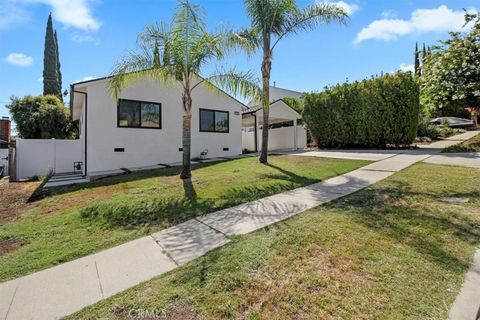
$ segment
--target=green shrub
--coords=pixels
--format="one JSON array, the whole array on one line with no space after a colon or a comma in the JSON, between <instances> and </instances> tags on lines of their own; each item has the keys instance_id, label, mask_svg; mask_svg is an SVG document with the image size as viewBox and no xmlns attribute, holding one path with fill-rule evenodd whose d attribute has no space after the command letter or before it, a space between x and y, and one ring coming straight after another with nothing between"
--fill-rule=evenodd
<instances>
[{"instance_id":1,"label":"green shrub","mask_svg":"<svg viewBox=\"0 0 480 320\"><path fill-rule=\"evenodd\" d=\"M347 146L362 147L385 147L389 145L402 146L411 144L416 137L419 118L419 90L418 85L410 73L396 73L357 82L341 84L334 87L326 88L325 92L308 94L305 97L303 116L313 138L319 147L343 147Z\"/></svg>"},{"instance_id":2,"label":"green shrub","mask_svg":"<svg viewBox=\"0 0 480 320\"><path fill-rule=\"evenodd\" d=\"M467 131L463 129L452 128L448 126L448 123L443 124L441 126L429 123L429 120L422 120L419 125L418 134L419 137L427 137L433 140L437 140L446 138L453 135L463 133Z\"/></svg>"},{"instance_id":3,"label":"green shrub","mask_svg":"<svg viewBox=\"0 0 480 320\"><path fill-rule=\"evenodd\" d=\"M445 149L441 151L445 153L472 152L477 152L478 150L478 146L467 144L469 145L461 144L457 144L459 145L455 145L445 148Z\"/></svg>"}]
</instances>

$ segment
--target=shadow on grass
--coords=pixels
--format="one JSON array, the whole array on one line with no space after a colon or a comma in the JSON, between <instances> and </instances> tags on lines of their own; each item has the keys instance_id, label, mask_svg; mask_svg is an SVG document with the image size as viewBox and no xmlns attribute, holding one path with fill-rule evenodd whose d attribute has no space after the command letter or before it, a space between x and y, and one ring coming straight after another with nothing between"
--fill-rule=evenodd
<instances>
[{"instance_id":1,"label":"shadow on grass","mask_svg":"<svg viewBox=\"0 0 480 320\"><path fill-rule=\"evenodd\" d=\"M445 241L451 240L448 235L453 235L459 241L475 245L480 243L480 223L473 221L465 215L452 213L448 209L445 213L435 209L435 201L439 201L441 195L428 193L412 192L408 185L399 183L391 187L380 189L367 189L342 199L326 204L326 208L339 210L350 215L354 221L367 227L401 244L412 248L431 261L446 269L464 271L469 268L469 262L458 257ZM470 193L460 193L448 194L448 196L476 198L480 198L480 192L472 192ZM418 206L413 199L419 197L426 203L422 206ZM434 212L428 212L433 208Z\"/></svg>"},{"instance_id":2,"label":"shadow on grass","mask_svg":"<svg viewBox=\"0 0 480 320\"><path fill-rule=\"evenodd\" d=\"M112 186L118 184L144 180L159 177L166 177L179 176L181 171L181 166L178 167L164 168L140 171L138 172L127 173L109 177L102 178L88 183L59 187L55 187L48 190L41 190L32 201L35 201L55 195L59 195L85 189L88 189L106 186ZM204 168L230 160L223 161L206 163L192 164L192 171L202 168Z\"/></svg>"},{"instance_id":3,"label":"shadow on grass","mask_svg":"<svg viewBox=\"0 0 480 320\"><path fill-rule=\"evenodd\" d=\"M145 198L127 197L123 199L117 198L98 202L80 209L80 215L94 223L106 224L111 226L134 227L146 224L154 224L168 226L186 221L191 218L258 199L320 181L295 174L289 171L274 165L267 165L280 173L274 174L272 178L266 177L278 181L266 186L247 185L238 187L226 187L218 198L209 198L198 196L192 183L185 180L183 185L184 193L169 197L154 196ZM278 180L283 180L279 184ZM144 174L147 178L149 175Z\"/></svg>"}]
</instances>

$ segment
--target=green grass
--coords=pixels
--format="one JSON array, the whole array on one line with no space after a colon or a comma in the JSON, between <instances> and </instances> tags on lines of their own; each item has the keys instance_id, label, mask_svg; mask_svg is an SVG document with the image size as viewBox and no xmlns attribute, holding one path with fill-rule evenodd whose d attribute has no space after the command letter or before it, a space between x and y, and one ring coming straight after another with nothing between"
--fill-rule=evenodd
<instances>
[{"instance_id":1,"label":"green grass","mask_svg":"<svg viewBox=\"0 0 480 320\"><path fill-rule=\"evenodd\" d=\"M470 139L459 144L458 144L445 148L442 152L448 153L463 152L480 152L480 134L479 134L471 138L470 138Z\"/></svg>"},{"instance_id":2,"label":"green grass","mask_svg":"<svg viewBox=\"0 0 480 320\"><path fill-rule=\"evenodd\" d=\"M16 220L0 227L0 240L13 238L19 240L22 245L20 249L0 256L0 282L17 277L89 254L151 233L186 220L218 209L235 205L339 175L367 164L369 162L307 157L281 156L271 156L269 166L259 164L257 158L248 158L211 164L194 165L193 176L193 183L197 193L196 199L191 200L184 198L182 182L178 177L179 169L175 168L138 173L101 180L88 185L59 189L49 196L35 203Z\"/></svg>"},{"instance_id":3,"label":"green grass","mask_svg":"<svg viewBox=\"0 0 480 320\"><path fill-rule=\"evenodd\" d=\"M181 267L74 314L70 319L126 319L130 309L153 310L167 318L180 318L195 317L210 319L228 318L253 319L280 319L295 318L322 319L444 319L460 288L474 252L480 241L480 193L478 187L480 170L427 164L417 164L365 190L308 211L283 222L244 236L234 237L231 243ZM469 203L447 203L443 197L468 197Z\"/></svg>"}]
</instances>

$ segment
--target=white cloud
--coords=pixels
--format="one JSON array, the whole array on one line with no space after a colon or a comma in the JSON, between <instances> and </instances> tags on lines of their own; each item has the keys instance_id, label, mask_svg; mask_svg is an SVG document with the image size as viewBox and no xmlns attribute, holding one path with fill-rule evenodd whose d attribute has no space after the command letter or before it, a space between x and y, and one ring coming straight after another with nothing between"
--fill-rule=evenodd
<instances>
[{"instance_id":1,"label":"white cloud","mask_svg":"<svg viewBox=\"0 0 480 320\"><path fill-rule=\"evenodd\" d=\"M449 31L461 31L464 24L464 10L455 11L450 9L446 5L442 5L437 8L429 9L418 9L413 11L409 20L389 18L386 18L374 21L360 31L357 35L355 43L359 43L366 40L373 39L377 39L387 41L396 39L401 36L414 33L442 32Z\"/></svg>"},{"instance_id":2,"label":"white cloud","mask_svg":"<svg viewBox=\"0 0 480 320\"><path fill-rule=\"evenodd\" d=\"M12 1L7 0L0 3L0 29L4 29L15 25L27 22L30 18L31 14L27 11L20 7L14 4Z\"/></svg>"},{"instance_id":3,"label":"white cloud","mask_svg":"<svg viewBox=\"0 0 480 320\"><path fill-rule=\"evenodd\" d=\"M85 42L89 42L94 41L94 37L90 35L85 35L74 33L71 38L72 40L72 41L80 43Z\"/></svg>"},{"instance_id":4,"label":"white cloud","mask_svg":"<svg viewBox=\"0 0 480 320\"><path fill-rule=\"evenodd\" d=\"M26 3L41 3L52 7L54 19L64 24L67 28L70 27L86 31L96 31L101 27L101 22L93 16L91 6L94 1L92 0L17 0Z\"/></svg>"},{"instance_id":5,"label":"white cloud","mask_svg":"<svg viewBox=\"0 0 480 320\"><path fill-rule=\"evenodd\" d=\"M360 6L356 4L352 3L348 3L344 1L319 1L323 3L334 4L344 9L347 14L350 15L354 14L356 12L360 9Z\"/></svg>"},{"instance_id":6,"label":"white cloud","mask_svg":"<svg viewBox=\"0 0 480 320\"><path fill-rule=\"evenodd\" d=\"M22 67L27 67L33 64L33 58L22 53L10 53L8 56L3 59L5 62Z\"/></svg>"},{"instance_id":7,"label":"white cloud","mask_svg":"<svg viewBox=\"0 0 480 320\"><path fill-rule=\"evenodd\" d=\"M407 64L403 63L401 64L400 65L399 70L403 72L407 72L409 71L413 73L415 69L414 65L412 64Z\"/></svg>"},{"instance_id":8,"label":"white cloud","mask_svg":"<svg viewBox=\"0 0 480 320\"><path fill-rule=\"evenodd\" d=\"M398 16L398 12L392 9L388 9L390 10L386 10L381 13L382 18L386 19L390 19L397 18Z\"/></svg>"},{"instance_id":9,"label":"white cloud","mask_svg":"<svg viewBox=\"0 0 480 320\"><path fill-rule=\"evenodd\" d=\"M90 76L86 76L79 80L76 80L72 83L84 82L82 81L87 81L91 80L96 79L96 77Z\"/></svg>"}]
</instances>

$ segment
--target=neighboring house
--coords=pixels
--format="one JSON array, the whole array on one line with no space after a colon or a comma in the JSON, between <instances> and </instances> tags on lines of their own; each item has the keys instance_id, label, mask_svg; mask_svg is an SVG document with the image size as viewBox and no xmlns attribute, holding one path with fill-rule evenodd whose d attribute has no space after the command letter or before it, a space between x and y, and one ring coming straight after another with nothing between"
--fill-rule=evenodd
<instances>
[{"instance_id":1,"label":"neighboring house","mask_svg":"<svg viewBox=\"0 0 480 320\"><path fill-rule=\"evenodd\" d=\"M85 175L95 175L106 171L155 165L177 163L182 160L182 123L183 109L181 101L181 89L179 84L161 85L157 82L149 80L141 81L123 90L120 99L114 99L108 90L109 78L101 78L72 84L70 107L73 120L79 120L80 135L83 157L83 171ZM192 140L191 158L199 157L203 151L208 150L207 158L231 156L242 153L242 111L246 106L222 91L214 92L201 84L193 93L191 140Z\"/></svg>"},{"instance_id":2,"label":"neighboring house","mask_svg":"<svg viewBox=\"0 0 480 320\"><path fill-rule=\"evenodd\" d=\"M268 147L269 151L276 150L294 150L306 148L307 143L307 132L299 113L286 104L282 99L287 97L292 98L300 98L304 93L276 87L270 87L270 102L269 121L270 127L269 134ZM250 102L248 108L242 112L242 149L250 151L258 151L261 149L262 137L263 109L258 102Z\"/></svg>"}]
</instances>

